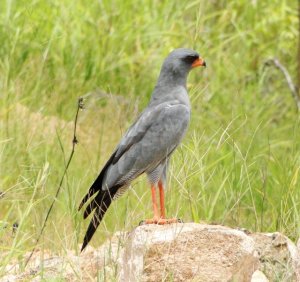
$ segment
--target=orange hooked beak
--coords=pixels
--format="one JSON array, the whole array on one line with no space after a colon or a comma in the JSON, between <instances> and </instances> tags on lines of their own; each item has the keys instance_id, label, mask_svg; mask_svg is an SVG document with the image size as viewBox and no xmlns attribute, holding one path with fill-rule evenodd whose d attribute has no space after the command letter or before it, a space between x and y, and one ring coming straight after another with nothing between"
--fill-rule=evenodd
<instances>
[{"instance_id":1,"label":"orange hooked beak","mask_svg":"<svg viewBox=\"0 0 300 282\"><path fill-rule=\"evenodd\" d=\"M192 68L193 68L197 67L202 66L206 67L206 62L200 57L196 59L192 64Z\"/></svg>"}]
</instances>

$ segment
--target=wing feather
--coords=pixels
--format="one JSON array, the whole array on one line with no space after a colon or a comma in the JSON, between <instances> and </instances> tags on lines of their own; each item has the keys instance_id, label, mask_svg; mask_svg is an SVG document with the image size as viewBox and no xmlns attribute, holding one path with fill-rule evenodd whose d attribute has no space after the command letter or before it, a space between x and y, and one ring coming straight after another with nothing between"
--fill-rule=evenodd
<instances>
[{"instance_id":1,"label":"wing feather","mask_svg":"<svg viewBox=\"0 0 300 282\"><path fill-rule=\"evenodd\" d=\"M134 176L136 177L145 171L142 169L139 171L135 170L135 174L131 170L122 176L120 180L111 187L107 187L103 190L103 183L107 171L112 165L116 165L122 156L135 144L141 141L153 123L153 118L155 121L155 116L158 116L164 107L161 105L144 111L133 125L129 129L114 152L109 159L87 193L82 200L79 206L79 211L97 192L97 194L86 207L83 217L87 218L94 210L94 214L85 235L81 251L83 251L93 236L103 217L114 198L116 198L126 190L121 188L127 185L133 180Z\"/></svg>"}]
</instances>

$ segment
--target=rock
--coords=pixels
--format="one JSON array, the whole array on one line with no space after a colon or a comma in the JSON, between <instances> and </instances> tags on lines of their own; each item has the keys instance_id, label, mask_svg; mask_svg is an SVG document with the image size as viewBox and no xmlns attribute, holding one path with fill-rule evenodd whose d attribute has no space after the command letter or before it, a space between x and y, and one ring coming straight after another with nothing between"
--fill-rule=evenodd
<instances>
[{"instance_id":1,"label":"rock","mask_svg":"<svg viewBox=\"0 0 300 282\"><path fill-rule=\"evenodd\" d=\"M148 225L137 227L130 235L126 245L123 257L119 262L120 270L120 281L188 281L250 281L253 273L258 267L258 259L255 255L254 240L242 232L222 226L190 223L184 224L175 224L163 226L152 225Z\"/></svg>"},{"instance_id":2,"label":"rock","mask_svg":"<svg viewBox=\"0 0 300 282\"><path fill-rule=\"evenodd\" d=\"M106 241L103 245L96 249L88 245L83 253L76 255L74 251L67 250L66 253L59 256L54 255L47 251L41 251L37 250L32 257L25 271L21 272L20 264L16 262L10 265L6 266L6 272L10 272L8 274L0 278L0 282L24 281L59 281L63 280L70 281L92 281L96 279L96 277L105 277L105 281L113 281L116 275L115 272L118 257L122 254L123 249L120 242L123 240L123 236L127 234L125 233L118 232L110 239ZM30 254L30 252L25 256L24 261ZM78 246L79 251L82 246Z\"/></svg>"},{"instance_id":3,"label":"rock","mask_svg":"<svg viewBox=\"0 0 300 282\"><path fill-rule=\"evenodd\" d=\"M296 267L296 273L297 281L300 281L300 238L297 243L297 258L295 263Z\"/></svg>"},{"instance_id":4,"label":"rock","mask_svg":"<svg viewBox=\"0 0 300 282\"><path fill-rule=\"evenodd\" d=\"M296 277L297 269L299 270L297 263L299 261L297 248L293 242L287 237L277 232L274 233L255 233L248 235L255 240L255 248L259 257L260 263L259 269L264 272L270 281L299 281Z\"/></svg>"},{"instance_id":5,"label":"rock","mask_svg":"<svg viewBox=\"0 0 300 282\"><path fill-rule=\"evenodd\" d=\"M3 271L6 276L0 277L0 281L111 281L124 281L128 282L141 281L200 281L204 282L219 281L249 281L254 282L277 281L300 281L300 239L297 246L288 238L278 232L272 233L257 233L245 232L227 227L216 225L186 223L161 226L157 225L146 225L137 227L131 232L118 232L97 249L90 246L81 254L68 250L58 256L46 250L35 252L27 268L23 269L19 258L7 265ZM2 253L0 259L6 258L7 254Z\"/></svg>"},{"instance_id":6,"label":"rock","mask_svg":"<svg viewBox=\"0 0 300 282\"><path fill-rule=\"evenodd\" d=\"M256 270L253 274L251 280L251 282L269 282L268 278L266 277L264 273L259 270Z\"/></svg>"}]
</instances>

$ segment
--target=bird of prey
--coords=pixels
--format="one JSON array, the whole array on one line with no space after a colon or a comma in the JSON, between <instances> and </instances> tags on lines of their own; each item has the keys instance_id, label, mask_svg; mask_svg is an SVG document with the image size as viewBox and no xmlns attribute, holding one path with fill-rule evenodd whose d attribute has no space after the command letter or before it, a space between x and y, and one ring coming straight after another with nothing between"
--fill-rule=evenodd
<instances>
[{"instance_id":1,"label":"bird of prey","mask_svg":"<svg viewBox=\"0 0 300 282\"><path fill-rule=\"evenodd\" d=\"M169 159L171 155L180 143L186 132L189 124L190 116L190 104L186 84L188 74L191 69L200 66L206 66L205 62L196 51L190 49L180 48L172 51L165 60L163 64L155 87L153 91L151 99L148 105L125 134L98 176L81 202L79 207L79 211L85 203L89 201L84 212L84 218L87 218L93 212L93 216L85 235L81 251L85 248L93 236L103 217L112 202L126 191L131 182L143 173L147 174L151 188L153 210L154 214L153 218L143 221L147 224L165 224L179 221L176 219L166 219L164 200L164 188L166 185L166 178ZM160 211L158 208L156 192L158 186L160 201Z\"/></svg>"}]
</instances>

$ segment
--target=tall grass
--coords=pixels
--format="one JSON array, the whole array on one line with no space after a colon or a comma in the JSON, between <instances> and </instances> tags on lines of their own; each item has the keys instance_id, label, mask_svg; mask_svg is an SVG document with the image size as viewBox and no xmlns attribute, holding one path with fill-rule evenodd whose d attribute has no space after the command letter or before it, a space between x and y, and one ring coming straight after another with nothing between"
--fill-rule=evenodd
<instances>
[{"instance_id":1,"label":"tall grass","mask_svg":"<svg viewBox=\"0 0 300 282\"><path fill-rule=\"evenodd\" d=\"M186 221L205 221L243 227L256 231L281 231L295 240L299 235L300 165L300 120L285 81L279 71L264 68L264 60L277 56L293 75L296 68L297 21L296 4L286 0L243 1L78 1L18 1L0 1L0 189L3 194L0 200L0 250L7 255L1 263L2 270L13 259L21 258L24 253L32 248L58 184L64 168L65 159L71 150L72 124L76 109L77 97L100 90L108 94L104 96L93 94L86 100L86 109L81 112L78 133L79 142L69 171L40 245L59 253L74 248L81 242L87 224L77 211L79 201L116 145L122 134L149 100L161 63L170 50L179 47L189 47L198 50L208 63L206 70L195 70L190 74L188 87L192 104L192 123L183 144L174 155L170 167L167 201L168 214L182 218ZM150 193L145 178L139 178L125 195L110 208L92 243L96 247L109 235L120 229L130 229L138 224L141 219L151 216ZM17 231L13 234L12 223L18 223Z\"/></svg>"}]
</instances>

